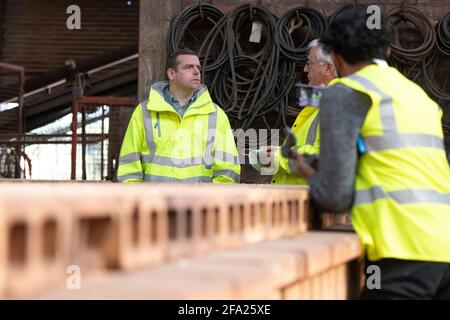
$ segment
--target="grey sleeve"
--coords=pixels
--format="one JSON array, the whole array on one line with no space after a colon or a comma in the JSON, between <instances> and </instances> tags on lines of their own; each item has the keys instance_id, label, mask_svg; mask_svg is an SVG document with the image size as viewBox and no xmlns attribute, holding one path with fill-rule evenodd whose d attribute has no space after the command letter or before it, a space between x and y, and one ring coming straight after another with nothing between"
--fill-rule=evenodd
<instances>
[{"instance_id":1,"label":"grey sleeve","mask_svg":"<svg viewBox=\"0 0 450 320\"><path fill-rule=\"evenodd\" d=\"M336 84L325 91L321 99L319 117L321 138L319 168L318 173L309 179L312 200L320 211L333 212L341 212L348 211L353 204L356 169L358 157L357 150L357 141L361 126L371 105L371 101L368 95L361 93L341 84Z\"/></svg>"}]
</instances>

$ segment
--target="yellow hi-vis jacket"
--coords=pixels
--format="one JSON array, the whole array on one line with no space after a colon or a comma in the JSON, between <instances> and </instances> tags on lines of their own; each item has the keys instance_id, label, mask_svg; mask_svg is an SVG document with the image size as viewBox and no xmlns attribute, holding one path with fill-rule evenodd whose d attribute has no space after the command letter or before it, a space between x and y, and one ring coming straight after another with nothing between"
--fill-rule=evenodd
<instances>
[{"instance_id":1,"label":"yellow hi-vis jacket","mask_svg":"<svg viewBox=\"0 0 450 320\"><path fill-rule=\"evenodd\" d=\"M319 153L320 149L320 139L319 116L318 118L319 108L310 106L307 106L300 112L295 121L292 128L292 131L296 138L296 146L292 149L301 154L305 154L314 155ZM274 161L278 166L278 171L272 178L271 184L288 184L307 185L308 183L304 177L292 174L289 166L288 159L281 155L281 149L279 149L275 152Z\"/></svg>"},{"instance_id":2,"label":"yellow hi-vis jacket","mask_svg":"<svg viewBox=\"0 0 450 320\"><path fill-rule=\"evenodd\" d=\"M123 142L120 154L118 173L118 181L127 183L138 182L171 182L194 183L200 182L227 183L239 182L240 170L238 154L232 131L227 117L223 110L213 103L206 87L203 84L197 93L197 98L188 108L182 117L165 101L162 90L169 83L162 81L152 85L148 100L138 105L132 115Z\"/></svg>"},{"instance_id":3,"label":"yellow hi-vis jacket","mask_svg":"<svg viewBox=\"0 0 450 320\"><path fill-rule=\"evenodd\" d=\"M352 209L352 223L361 240L370 261L374 261L384 258L441 262L450 262L450 169L445 156L441 120L442 112L437 104L417 85L403 76L397 69L386 66L370 65L349 76L336 81L353 89L367 94L373 101L360 130L367 152L359 157L357 169L355 187L355 197Z\"/></svg>"}]
</instances>

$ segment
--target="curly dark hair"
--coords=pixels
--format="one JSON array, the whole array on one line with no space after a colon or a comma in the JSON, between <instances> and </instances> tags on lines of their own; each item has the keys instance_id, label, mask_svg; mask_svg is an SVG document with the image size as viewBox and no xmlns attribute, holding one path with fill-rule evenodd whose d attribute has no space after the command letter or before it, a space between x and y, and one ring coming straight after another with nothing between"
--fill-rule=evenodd
<instances>
[{"instance_id":1,"label":"curly dark hair","mask_svg":"<svg viewBox=\"0 0 450 320\"><path fill-rule=\"evenodd\" d=\"M380 29L369 29L367 22L372 13L367 13L367 7L350 7L342 11L335 17L327 29L320 38L320 42L326 51L332 51L342 56L346 62L352 65L361 62L370 60L375 58L382 59L387 59L387 52L392 39L392 33L390 25L385 15L381 14L380 21Z\"/></svg>"}]
</instances>

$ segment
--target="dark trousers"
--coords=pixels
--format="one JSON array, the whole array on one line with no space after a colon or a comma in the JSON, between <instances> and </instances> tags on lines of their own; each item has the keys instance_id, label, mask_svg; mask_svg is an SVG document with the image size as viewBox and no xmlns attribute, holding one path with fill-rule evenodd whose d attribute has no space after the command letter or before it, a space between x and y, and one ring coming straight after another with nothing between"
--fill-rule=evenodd
<instances>
[{"instance_id":1,"label":"dark trousers","mask_svg":"<svg viewBox=\"0 0 450 320\"><path fill-rule=\"evenodd\" d=\"M360 299L374 299L427 299L450 299L450 263L443 263L419 261L414 261L394 259L382 259L376 262L366 261L366 281ZM368 289L368 281L373 287L374 273L374 269L379 270L380 278L379 284L380 289ZM376 267L372 267L368 269L371 265Z\"/></svg>"}]
</instances>

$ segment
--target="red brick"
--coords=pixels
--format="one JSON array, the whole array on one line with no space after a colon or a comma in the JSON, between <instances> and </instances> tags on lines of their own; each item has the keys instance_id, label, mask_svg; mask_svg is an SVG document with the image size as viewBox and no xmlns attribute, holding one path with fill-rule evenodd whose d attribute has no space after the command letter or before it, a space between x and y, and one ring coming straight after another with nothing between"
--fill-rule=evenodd
<instances>
[{"instance_id":1,"label":"red brick","mask_svg":"<svg viewBox=\"0 0 450 320\"><path fill-rule=\"evenodd\" d=\"M19 193L13 192L13 188L2 193L0 213L0 233L2 237L0 244L0 289L5 297L19 297L33 292L40 288L53 286L65 282L66 269L69 264L70 244L70 225L67 212L59 203L51 201L52 197L48 190L43 190L39 193L31 193L25 188L24 192Z\"/></svg>"}]
</instances>

